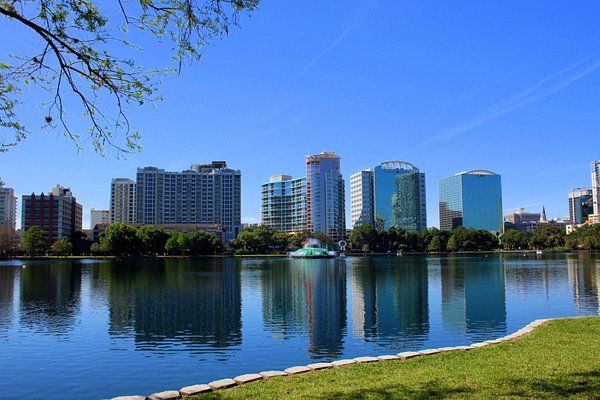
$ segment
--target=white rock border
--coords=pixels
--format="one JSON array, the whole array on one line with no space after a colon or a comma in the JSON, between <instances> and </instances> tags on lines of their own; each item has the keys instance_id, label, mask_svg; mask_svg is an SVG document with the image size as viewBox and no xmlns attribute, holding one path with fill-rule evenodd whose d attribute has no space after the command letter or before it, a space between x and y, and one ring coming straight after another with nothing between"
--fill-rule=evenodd
<instances>
[{"instance_id":1,"label":"white rock border","mask_svg":"<svg viewBox=\"0 0 600 400\"><path fill-rule=\"evenodd\" d=\"M252 382L267 380L276 377L281 377L340 367L348 365L395 360L404 361L409 359L455 351L465 351L488 346L516 339L529 333L548 322L554 320L579 318L577 317L537 319L515 332L506 336L495 339L464 346L447 347L401 352L396 355L366 356L339 360L329 363L321 362L309 364L305 366L295 366L288 368L283 371L273 370L241 375L231 378L220 379L206 384L196 384L184 387L178 391L171 390L155 393L148 396L135 395L114 397L110 400L170 400L183 399L198 394L218 390L222 390Z\"/></svg>"}]
</instances>

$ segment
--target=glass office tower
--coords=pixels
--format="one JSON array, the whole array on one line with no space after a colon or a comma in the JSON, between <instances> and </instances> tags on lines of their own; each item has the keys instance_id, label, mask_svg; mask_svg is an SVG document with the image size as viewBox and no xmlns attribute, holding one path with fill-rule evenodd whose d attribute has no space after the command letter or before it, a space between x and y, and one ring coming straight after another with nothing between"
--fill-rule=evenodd
<instances>
[{"instance_id":1,"label":"glass office tower","mask_svg":"<svg viewBox=\"0 0 600 400\"><path fill-rule=\"evenodd\" d=\"M441 180L439 186L439 206L440 228L444 230L450 230L460 226L497 232L502 232L502 200L501 177L493 172L484 170L472 170L474 171L463 172Z\"/></svg>"},{"instance_id":2,"label":"glass office tower","mask_svg":"<svg viewBox=\"0 0 600 400\"><path fill-rule=\"evenodd\" d=\"M394 227L412 231L422 230L427 228L426 210L425 174L420 172L416 167L406 161L386 161L374 168L357 172L351 176L351 215L353 228L362 224L370 224L380 229L387 229Z\"/></svg>"},{"instance_id":3,"label":"glass office tower","mask_svg":"<svg viewBox=\"0 0 600 400\"><path fill-rule=\"evenodd\" d=\"M425 178L425 174L413 169L399 175L396 179L396 190L392 197L393 220L392 223L395 227L410 231L419 231L427 228L426 211Z\"/></svg>"},{"instance_id":4,"label":"glass office tower","mask_svg":"<svg viewBox=\"0 0 600 400\"><path fill-rule=\"evenodd\" d=\"M374 178L373 182L374 188L374 207L376 223L383 224L382 228L387 229L394 227L410 230L419 230L426 229L425 175L410 163L403 161L387 161L373 168Z\"/></svg>"}]
</instances>

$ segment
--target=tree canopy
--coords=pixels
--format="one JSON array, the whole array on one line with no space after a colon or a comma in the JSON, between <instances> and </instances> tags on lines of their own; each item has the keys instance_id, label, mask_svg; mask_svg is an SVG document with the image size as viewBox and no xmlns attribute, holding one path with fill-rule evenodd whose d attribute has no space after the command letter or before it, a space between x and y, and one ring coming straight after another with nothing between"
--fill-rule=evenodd
<instances>
[{"instance_id":1,"label":"tree canopy","mask_svg":"<svg viewBox=\"0 0 600 400\"><path fill-rule=\"evenodd\" d=\"M67 237L64 237L54 242L51 247L51 250L54 255L64 256L68 256L72 254L73 250L73 246L71 242Z\"/></svg>"},{"instance_id":2,"label":"tree canopy","mask_svg":"<svg viewBox=\"0 0 600 400\"><path fill-rule=\"evenodd\" d=\"M62 132L73 141L79 150L88 142L99 154L104 154L107 147L115 148L119 154L141 150L140 133L132 128L126 114L128 106L140 106L159 97L157 90L158 79L164 73L181 70L182 65L199 59L204 45L214 39L227 35L232 25L237 25L240 13L255 10L260 0L121 0L111 1L89 0L66 1L56 0L0 0L0 16L5 17L2 22L3 38L10 34L20 37L11 43L26 41L33 44L34 50L28 53L32 46L14 46L12 59L0 60L0 138L0 153L7 150L25 138L28 131L19 114L20 96L28 86L38 86L46 96L41 102L44 112L43 125ZM132 39L140 39L144 34L172 51L170 65L143 66L139 59L141 48ZM82 113L88 123L88 131L83 135L72 126ZM134 35L133 29L143 33Z\"/></svg>"},{"instance_id":3,"label":"tree canopy","mask_svg":"<svg viewBox=\"0 0 600 400\"><path fill-rule=\"evenodd\" d=\"M46 243L45 233L42 229L37 226L32 226L23 233L23 239L21 244L24 251L26 251L30 257L33 257L44 253L47 247L47 241Z\"/></svg>"}]
</instances>

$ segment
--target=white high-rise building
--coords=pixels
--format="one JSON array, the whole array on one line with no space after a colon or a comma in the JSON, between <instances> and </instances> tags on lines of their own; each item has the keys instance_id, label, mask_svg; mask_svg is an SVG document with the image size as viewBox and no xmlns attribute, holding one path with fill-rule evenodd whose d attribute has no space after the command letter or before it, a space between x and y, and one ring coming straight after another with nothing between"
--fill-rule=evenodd
<instances>
[{"instance_id":1,"label":"white high-rise building","mask_svg":"<svg viewBox=\"0 0 600 400\"><path fill-rule=\"evenodd\" d=\"M600 215L600 161L596 161L592 163L592 181L593 203L593 209L596 216Z\"/></svg>"},{"instance_id":2,"label":"white high-rise building","mask_svg":"<svg viewBox=\"0 0 600 400\"><path fill-rule=\"evenodd\" d=\"M350 180L351 223L352 229L363 224L374 225L374 205L373 182L373 170L363 170L351 175Z\"/></svg>"},{"instance_id":3,"label":"white high-rise building","mask_svg":"<svg viewBox=\"0 0 600 400\"><path fill-rule=\"evenodd\" d=\"M588 221L589 215L593 213L593 199L592 190L585 188L574 188L569 194L568 200L569 210L569 219L573 225L580 225Z\"/></svg>"},{"instance_id":4,"label":"white high-rise building","mask_svg":"<svg viewBox=\"0 0 600 400\"><path fill-rule=\"evenodd\" d=\"M304 177L294 179L289 175L276 175L271 177L269 182L261 185L262 198L261 213L261 224L268 226L283 232L299 232L306 229L306 178Z\"/></svg>"},{"instance_id":5,"label":"white high-rise building","mask_svg":"<svg viewBox=\"0 0 600 400\"><path fill-rule=\"evenodd\" d=\"M109 210L105 210L91 209L90 212L90 228L93 228L92 229L97 225L111 224L110 223L110 212Z\"/></svg>"},{"instance_id":6,"label":"white high-rise building","mask_svg":"<svg viewBox=\"0 0 600 400\"><path fill-rule=\"evenodd\" d=\"M136 182L127 178L114 178L111 182L111 192L109 216L109 223L120 222L132 224L135 222L136 200L135 196L136 192ZM92 228L95 226L92 223Z\"/></svg>"},{"instance_id":7,"label":"white high-rise building","mask_svg":"<svg viewBox=\"0 0 600 400\"><path fill-rule=\"evenodd\" d=\"M16 215L17 199L14 195L14 191L12 188L0 187L0 224L6 223L10 224L14 229L16 225Z\"/></svg>"},{"instance_id":8,"label":"white high-rise building","mask_svg":"<svg viewBox=\"0 0 600 400\"><path fill-rule=\"evenodd\" d=\"M169 224L219 224L223 229L223 239L228 242L234 239L241 230L241 171L228 168L226 161L214 161L209 164L193 164L188 171L176 172L170 172L154 167L138 168L136 182L136 211L135 223L142 224L162 225Z\"/></svg>"}]
</instances>

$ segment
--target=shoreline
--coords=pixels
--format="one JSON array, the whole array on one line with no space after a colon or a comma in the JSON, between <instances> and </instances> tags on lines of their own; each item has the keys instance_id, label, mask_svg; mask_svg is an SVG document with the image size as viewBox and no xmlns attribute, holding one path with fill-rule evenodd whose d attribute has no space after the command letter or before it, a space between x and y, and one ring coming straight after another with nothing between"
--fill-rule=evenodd
<instances>
[{"instance_id":1,"label":"shoreline","mask_svg":"<svg viewBox=\"0 0 600 400\"><path fill-rule=\"evenodd\" d=\"M120 256L109 255L95 256L91 255L77 256L40 256L30 257L26 256L6 257L0 258L0 261L8 261L17 260L22 261L53 260L82 260L86 259L95 260L116 260L145 258L160 259L178 259L237 258L288 258L288 254L250 254L246 255L226 254L221 255L195 255L191 256L179 255L175 256L165 255L156 255ZM395 257L418 256L450 256L473 255L504 255L502 254L515 255L519 254L528 255L537 255L535 250L497 250L493 251L470 251L450 253L438 252L407 252L400 255L393 253L346 253L345 257ZM569 250L561 252L544 252L544 255L569 254L596 254L600 252L595 250Z\"/></svg>"},{"instance_id":2,"label":"shoreline","mask_svg":"<svg viewBox=\"0 0 600 400\"><path fill-rule=\"evenodd\" d=\"M577 316L573 317L564 317L541 319L536 319L515 332L502 337L472 344L467 346L459 346L428 349L417 351L408 351L395 354L389 354L377 356L364 356L351 359L344 359L331 362L318 362L306 365L292 366L283 370L270 370L240 375L233 378L226 378L217 380L204 384L195 384L183 387L179 390L167 390L151 394L147 396L133 395L114 397L110 400L176 400L214 392L221 392L227 389L241 386L251 382L266 381L275 377L288 377L300 374L324 370L341 368L352 365L372 363L384 363L388 361L404 361L416 358L421 358L444 353L466 352L506 342L511 342L524 336L553 321L587 319L600 318L600 316Z\"/></svg>"}]
</instances>

